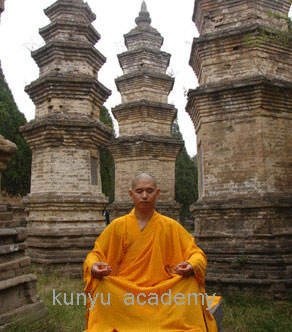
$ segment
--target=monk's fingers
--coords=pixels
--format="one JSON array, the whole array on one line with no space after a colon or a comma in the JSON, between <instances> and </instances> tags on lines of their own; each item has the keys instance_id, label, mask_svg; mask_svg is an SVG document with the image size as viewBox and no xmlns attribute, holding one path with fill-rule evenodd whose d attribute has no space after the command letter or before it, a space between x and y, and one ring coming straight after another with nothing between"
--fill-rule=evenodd
<instances>
[{"instance_id":1,"label":"monk's fingers","mask_svg":"<svg viewBox=\"0 0 292 332\"><path fill-rule=\"evenodd\" d=\"M112 271L110 266L107 266L106 268L102 270L104 276L109 275L111 272Z\"/></svg>"},{"instance_id":2,"label":"monk's fingers","mask_svg":"<svg viewBox=\"0 0 292 332\"><path fill-rule=\"evenodd\" d=\"M96 270L92 271L92 276L98 279L102 279L105 276L109 275L111 272L112 271L108 269L104 269L102 270Z\"/></svg>"},{"instance_id":3,"label":"monk's fingers","mask_svg":"<svg viewBox=\"0 0 292 332\"><path fill-rule=\"evenodd\" d=\"M187 262L180 262L182 263L178 263L176 266L182 269L187 269L185 268L191 267L191 264Z\"/></svg>"},{"instance_id":4,"label":"monk's fingers","mask_svg":"<svg viewBox=\"0 0 292 332\"><path fill-rule=\"evenodd\" d=\"M93 277L100 279L104 276L106 276L110 274L111 272L111 268L107 263L101 262L96 262L98 263L94 263L91 270L91 273Z\"/></svg>"},{"instance_id":5,"label":"monk's fingers","mask_svg":"<svg viewBox=\"0 0 292 332\"><path fill-rule=\"evenodd\" d=\"M193 274L193 270L192 266L191 266L187 267L187 268L183 270L183 276L189 276Z\"/></svg>"},{"instance_id":6,"label":"monk's fingers","mask_svg":"<svg viewBox=\"0 0 292 332\"><path fill-rule=\"evenodd\" d=\"M182 271L188 268L188 266L192 266L188 263L182 262L184 263L180 263L175 266L174 265L174 270L181 271Z\"/></svg>"},{"instance_id":7,"label":"monk's fingers","mask_svg":"<svg viewBox=\"0 0 292 332\"><path fill-rule=\"evenodd\" d=\"M106 269L110 266L106 263L104 262L100 262L96 263L98 267L100 270Z\"/></svg>"},{"instance_id":8,"label":"monk's fingers","mask_svg":"<svg viewBox=\"0 0 292 332\"><path fill-rule=\"evenodd\" d=\"M191 265L191 264L182 262L184 263L181 263L177 264L174 268L175 273L184 276L191 276L189 275L193 274L193 269Z\"/></svg>"},{"instance_id":9,"label":"monk's fingers","mask_svg":"<svg viewBox=\"0 0 292 332\"><path fill-rule=\"evenodd\" d=\"M102 276L106 276L110 274L111 272L111 268L109 267L107 267L103 269L99 269L95 272L99 275Z\"/></svg>"},{"instance_id":10,"label":"monk's fingers","mask_svg":"<svg viewBox=\"0 0 292 332\"><path fill-rule=\"evenodd\" d=\"M181 275L183 275L183 271L180 267L176 266L174 266L173 271L174 269L174 273Z\"/></svg>"}]
</instances>

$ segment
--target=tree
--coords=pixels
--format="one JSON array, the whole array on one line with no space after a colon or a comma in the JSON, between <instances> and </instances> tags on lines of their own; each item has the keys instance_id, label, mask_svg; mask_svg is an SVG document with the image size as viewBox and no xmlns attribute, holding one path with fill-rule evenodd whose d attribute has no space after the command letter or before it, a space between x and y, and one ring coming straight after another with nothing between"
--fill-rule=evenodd
<instances>
[{"instance_id":1,"label":"tree","mask_svg":"<svg viewBox=\"0 0 292 332\"><path fill-rule=\"evenodd\" d=\"M109 203L113 202L114 198L114 171L115 169L114 164L114 160L111 153L107 147L105 147L100 149L100 169L102 184L102 191L105 195L109 197ZM100 110L100 121L112 129L113 129L113 125L111 117L106 107L102 106Z\"/></svg>"},{"instance_id":2,"label":"tree","mask_svg":"<svg viewBox=\"0 0 292 332\"><path fill-rule=\"evenodd\" d=\"M17 145L18 150L3 173L2 189L12 195L26 195L30 190L31 151L30 148L18 129L27 122L24 114L19 111L12 94L6 81L0 65L0 134Z\"/></svg>"},{"instance_id":3,"label":"tree","mask_svg":"<svg viewBox=\"0 0 292 332\"><path fill-rule=\"evenodd\" d=\"M182 151L178 155L176 160L175 173L175 200L182 204L180 212L180 218L183 222L189 214L189 207L193 202L197 200L198 196L198 174L197 167L194 160L189 156L184 145ZM178 139L182 139L182 135L179 129L177 119L175 119L172 126L172 136Z\"/></svg>"}]
</instances>

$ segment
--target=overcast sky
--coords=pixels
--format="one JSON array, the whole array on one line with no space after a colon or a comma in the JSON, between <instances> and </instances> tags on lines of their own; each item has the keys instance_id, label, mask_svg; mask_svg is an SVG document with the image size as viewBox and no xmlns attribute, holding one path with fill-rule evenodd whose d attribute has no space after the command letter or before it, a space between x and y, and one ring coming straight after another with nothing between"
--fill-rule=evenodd
<instances>
[{"instance_id":1,"label":"overcast sky","mask_svg":"<svg viewBox=\"0 0 292 332\"><path fill-rule=\"evenodd\" d=\"M38 29L51 23L42 11L56 0L5 0L5 10L1 16L0 33L0 57L4 74L18 106L29 121L35 117L35 108L29 97L24 91L23 87L39 77L38 67L29 53L45 43L38 33ZM165 39L162 49L172 55L168 72L174 73L175 81L174 89L169 96L169 103L174 104L178 111L178 120L188 152L191 156L196 155L196 142L195 133L192 121L185 111L186 102L185 91L197 87L197 78L188 63L191 49L192 39L198 35L195 25L192 21L192 16L194 5L194 0L146 0L147 7L152 21L151 25L159 31ZM123 36L136 26L135 19L140 11L142 0L88 0L87 2L97 17L93 24L95 28L101 35L101 40L94 46L108 59L99 73L99 81L113 92L105 104L108 110L120 104L121 99L114 82L115 78L123 74L118 62L117 54L124 52L126 49Z\"/></svg>"}]
</instances>

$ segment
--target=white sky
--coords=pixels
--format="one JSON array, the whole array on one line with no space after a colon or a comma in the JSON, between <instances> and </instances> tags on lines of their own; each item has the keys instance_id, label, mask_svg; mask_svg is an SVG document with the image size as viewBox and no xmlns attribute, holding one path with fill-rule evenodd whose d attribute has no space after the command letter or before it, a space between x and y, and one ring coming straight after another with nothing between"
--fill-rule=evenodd
<instances>
[{"instance_id":1,"label":"white sky","mask_svg":"<svg viewBox=\"0 0 292 332\"><path fill-rule=\"evenodd\" d=\"M34 118L35 108L29 97L24 91L25 86L39 77L39 69L29 53L45 43L38 33L38 29L51 23L42 11L56 0L5 0L5 10L2 14L0 28L0 57L4 74L20 111L24 113L28 121ZM194 0L146 0L147 7L152 21L151 25L159 31L165 39L162 49L172 55L168 72L173 72L175 79L174 89L169 96L169 103L174 104L178 111L178 120L188 153L192 156L196 154L196 139L193 124L185 110L186 102L185 91L197 87L197 78L188 63L191 50L192 38L198 35L195 25L192 21L192 17L194 5ZM123 74L118 62L117 54L126 51L123 35L127 33L136 26L135 19L140 11L142 0L86 0L97 18L93 23L95 28L101 35L101 40L94 46L108 59L99 73L99 81L112 91L112 95L108 99L105 105L109 110L122 102L113 80Z\"/></svg>"}]
</instances>

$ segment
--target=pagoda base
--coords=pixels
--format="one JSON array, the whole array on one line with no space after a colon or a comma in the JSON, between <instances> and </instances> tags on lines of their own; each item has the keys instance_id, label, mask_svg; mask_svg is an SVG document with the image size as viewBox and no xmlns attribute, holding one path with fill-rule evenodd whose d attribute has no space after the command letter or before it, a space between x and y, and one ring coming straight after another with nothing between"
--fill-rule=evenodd
<instances>
[{"instance_id":1,"label":"pagoda base","mask_svg":"<svg viewBox=\"0 0 292 332\"><path fill-rule=\"evenodd\" d=\"M265 293L270 293L277 297L292 296L292 197L287 197L251 197L247 199L228 201L198 201L191 208L195 218L195 238L197 243L208 256L208 265L206 282L208 291L215 289L217 293L226 290Z\"/></svg>"},{"instance_id":2,"label":"pagoda base","mask_svg":"<svg viewBox=\"0 0 292 332\"><path fill-rule=\"evenodd\" d=\"M158 202L160 201L156 202L156 211L160 213L178 221L179 221L180 204L175 201L164 203L166 202ZM131 202L113 202L107 209L110 215L110 219L112 222L112 220L122 216L129 213L133 208L133 203Z\"/></svg>"},{"instance_id":3,"label":"pagoda base","mask_svg":"<svg viewBox=\"0 0 292 332\"><path fill-rule=\"evenodd\" d=\"M107 201L103 195L99 197L86 195L31 194L24 198L29 210L28 227L28 248L27 252L39 272L44 273L55 273L66 274L73 277L80 277L83 273L83 263L88 253L92 250L95 241L97 237L105 227L105 220L103 215L103 211Z\"/></svg>"},{"instance_id":4,"label":"pagoda base","mask_svg":"<svg viewBox=\"0 0 292 332\"><path fill-rule=\"evenodd\" d=\"M31 322L43 319L47 320L48 312L47 308L44 306L44 302L40 300L37 294L37 278L32 272L30 259L25 252L27 245L25 241L27 236L26 231L26 217L23 206L14 206L4 203L0 203L0 296L0 327L0 331L6 330L12 323L16 324L21 321Z\"/></svg>"}]
</instances>

